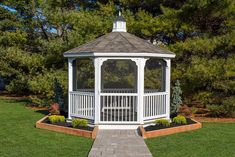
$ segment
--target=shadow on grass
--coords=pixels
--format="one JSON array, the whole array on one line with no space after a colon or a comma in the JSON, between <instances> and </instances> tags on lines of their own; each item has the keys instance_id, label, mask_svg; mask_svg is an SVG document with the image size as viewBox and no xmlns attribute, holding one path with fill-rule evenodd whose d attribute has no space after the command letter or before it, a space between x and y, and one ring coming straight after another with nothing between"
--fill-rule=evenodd
<instances>
[{"instance_id":1,"label":"shadow on grass","mask_svg":"<svg viewBox=\"0 0 235 157\"><path fill-rule=\"evenodd\" d=\"M50 114L49 113L49 111L47 110L37 110L34 112L46 115Z\"/></svg>"}]
</instances>

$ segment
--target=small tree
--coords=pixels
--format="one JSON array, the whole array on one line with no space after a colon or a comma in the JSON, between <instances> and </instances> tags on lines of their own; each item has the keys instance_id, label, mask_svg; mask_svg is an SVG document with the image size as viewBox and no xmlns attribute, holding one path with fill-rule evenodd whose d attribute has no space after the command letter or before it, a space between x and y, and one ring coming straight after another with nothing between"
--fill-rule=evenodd
<instances>
[{"instance_id":1,"label":"small tree","mask_svg":"<svg viewBox=\"0 0 235 157\"><path fill-rule=\"evenodd\" d=\"M182 91L181 89L179 80L177 80L173 88L172 88L171 103L170 107L171 111L171 115L177 115L178 112L181 104L182 104L182 99L181 97Z\"/></svg>"},{"instance_id":2,"label":"small tree","mask_svg":"<svg viewBox=\"0 0 235 157\"><path fill-rule=\"evenodd\" d=\"M63 90L60 83L56 78L54 81L54 91L55 95L54 99L55 103L58 103L60 107L60 109L64 109L64 105L63 94Z\"/></svg>"}]
</instances>

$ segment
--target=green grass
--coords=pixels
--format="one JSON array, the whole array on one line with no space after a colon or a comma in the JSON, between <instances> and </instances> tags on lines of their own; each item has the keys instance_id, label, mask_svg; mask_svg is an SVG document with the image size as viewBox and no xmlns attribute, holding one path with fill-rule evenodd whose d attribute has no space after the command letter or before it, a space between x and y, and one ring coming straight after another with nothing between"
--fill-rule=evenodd
<instances>
[{"instance_id":1,"label":"green grass","mask_svg":"<svg viewBox=\"0 0 235 157\"><path fill-rule=\"evenodd\" d=\"M33 110L25 107L25 102L18 102L11 100L4 100L0 99L0 157L58 157L56 156L65 157L86 157L92 145L93 141L92 139L81 137L63 134L35 128L35 122L44 116L44 114L38 111Z\"/></svg>"},{"instance_id":2,"label":"green grass","mask_svg":"<svg viewBox=\"0 0 235 157\"><path fill-rule=\"evenodd\" d=\"M198 130L161 137L158 137L151 139L144 140L148 146L154 157L235 157L235 123L203 123L203 128Z\"/></svg>"}]
</instances>

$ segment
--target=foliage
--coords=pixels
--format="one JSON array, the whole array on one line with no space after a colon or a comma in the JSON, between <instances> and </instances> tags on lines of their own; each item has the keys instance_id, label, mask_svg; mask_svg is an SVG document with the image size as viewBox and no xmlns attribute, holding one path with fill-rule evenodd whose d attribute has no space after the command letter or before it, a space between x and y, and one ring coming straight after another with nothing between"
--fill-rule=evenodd
<instances>
[{"instance_id":1,"label":"foliage","mask_svg":"<svg viewBox=\"0 0 235 157\"><path fill-rule=\"evenodd\" d=\"M52 105L51 103L50 112L52 115L59 115L60 113L60 105L57 103L53 103Z\"/></svg>"},{"instance_id":2,"label":"foliage","mask_svg":"<svg viewBox=\"0 0 235 157\"><path fill-rule=\"evenodd\" d=\"M226 111L225 111L223 106L221 105L208 105L207 108L209 109L210 113L211 116L216 117L222 117L222 115L224 115Z\"/></svg>"},{"instance_id":3,"label":"foliage","mask_svg":"<svg viewBox=\"0 0 235 157\"><path fill-rule=\"evenodd\" d=\"M60 83L56 78L54 81L54 90L55 96L54 101L59 104L60 108L63 109L64 107L63 92L63 90Z\"/></svg>"},{"instance_id":4,"label":"foliage","mask_svg":"<svg viewBox=\"0 0 235 157\"><path fill-rule=\"evenodd\" d=\"M61 123L65 122L65 117L64 116L56 115L52 115L48 117L48 118L51 124L52 122L52 124L56 123L63 122Z\"/></svg>"},{"instance_id":5,"label":"foliage","mask_svg":"<svg viewBox=\"0 0 235 157\"><path fill-rule=\"evenodd\" d=\"M87 127L88 123L88 120L84 119L73 118L72 121L72 125L74 128L78 126L85 127Z\"/></svg>"},{"instance_id":6,"label":"foliage","mask_svg":"<svg viewBox=\"0 0 235 157\"><path fill-rule=\"evenodd\" d=\"M179 115L173 118L173 122L177 124L187 124L187 122L186 118L182 115Z\"/></svg>"},{"instance_id":7,"label":"foliage","mask_svg":"<svg viewBox=\"0 0 235 157\"><path fill-rule=\"evenodd\" d=\"M62 96L66 96L67 82L67 62L63 55L65 51L90 41L95 38L110 32L112 28L112 22L120 8L127 22L127 31L170 50L176 54L176 58L172 60L172 82L180 80L182 91L182 98L188 102L190 107L195 105L204 107L214 104L224 105L221 98L232 97L235 93L235 57L234 53L235 45L235 33L234 29L235 23L235 0L222 0L218 1L212 0L205 1L201 0L151 1L147 0L139 1L123 0L117 1L109 0L111 1L96 0L98 1L62 0L55 1L49 0L20 1L6 0L1 2L0 9L0 77L4 79L6 84L6 90L12 93L31 95L42 101L47 101L47 105L54 99L53 84L54 79L57 78L64 92ZM146 68L145 88L159 88L160 86L156 78L160 76L160 71L152 71ZM124 85L133 85L133 76L125 76L124 80L115 76L113 81L109 75L106 79L116 83L116 79L124 81ZM83 61L85 68L80 70L90 76L94 73L92 67ZM84 85L89 87L93 86L94 80L89 78ZM122 66L117 68L117 72L127 68ZM78 84L82 87L84 84Z\"/></svg>"},{"instance_id":8,"label":"foliage","mask_svg":"<svg viewBox=\"0 0 235 157\"><path fill-rule=\"evenodd\" d=\"M170 126L170 121L166 119L157 119L156 121L155 119L155 124L158 125L166 126Z\"/></svg>"},{"instance_id":9,"label":"foliage","mask_svg":"<svg viewBox=\"0 0 235 157\"><path fill-rule=\"evenodd\" d=\"M177 80L174 87L172 89L171 103L170 107L171 111L171 114L175 114L179 112L180 105L182 104L182 99L181 97L182 91L181 89L179 80Z\"/></svg>"},{"instance_id":10,"label":"foliage","mask_svg":"<svg viewBox=\"0 0 235 157\"><path fill-rule=\"evenodd\" d=\"M207 108L208 108L210 112L209 112L211 116L216 117L235 117L235 98L233 97L228 97L230 98L225 98L222 102L222 104L216 105L208 105Z\"/></svg>"},{"instance_id":11,"label":"foliage","mask_svg":"<svg viewBox=\"0 0 235 157\"><path fill-rule=\"evenodd\" d=\"M235 118L235 97L228 97L230 98L226 98L222 103L223 106L226 112L225 116L227 117L231 117Z\"/></svg>"}]
</instances>

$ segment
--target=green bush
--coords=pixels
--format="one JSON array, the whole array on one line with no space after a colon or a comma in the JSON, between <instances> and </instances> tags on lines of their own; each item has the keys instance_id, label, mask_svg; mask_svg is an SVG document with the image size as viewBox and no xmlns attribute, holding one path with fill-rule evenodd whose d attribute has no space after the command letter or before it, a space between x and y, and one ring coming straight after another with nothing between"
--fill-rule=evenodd
<instances>
[{"instance_id":1,"label":"green bush","mask_svg":"<svg viewBox=\"0 0 235 157\"><path fill-rule=\"evenodd\" d=\"M61 122L65 122L65 117L64 116L56 115L52 115L48 117L48 118L50 122L50 123L54 124L55 123Z\"/></svg>"},{"instance_id":2,"label":"green bush","mask_svg":"<svg viewBox=\"0 0 235 157\"><path fill-rule=\"evenodd\" d=\"M72 124L73 128L78 127L76 126L87 127L88 125L88 120L84 119L81 119L75 118L73 119L72 120Z\"/></svg>"},{"instance_id":3,"label":"green bush","mask_svg":"<svg viewBox=\"0 0 235 157\"><path fill-rule=\"evenodd\" d=\"M210 116L217 117L235 117L235 97L229 97L222 100L222 104L218 105L207 105L207 109L209 110Z\"/></svg>"},{"instance_id":4,"label":"green bush","mask_svg":"<svg viewBox=\"0 0 235 157\"><path fill-rule=\"evenodd\" d=\"M155 119L155 124L158 125L166 126L170 126L170 121L166 119L157 119L156 121Z\"/></svg>"},{"instance_id":5,"label":"green bush","mask_svg":"<svg viewBox=\"0 0 235 157\"><path fill-rule=\"evenodd\" d=\"M221 117L225 115L226 113L226 111L223 105L207 105L207 109L209 110L210 116L215 117Z\"/></svg>"},{"instance_id":6,"label":"green bush","mask_svg":"<svg viewBox=\"0 0 235 157\"><path fill-rule=\"evenodd\" d=\"M177 124L187 124L187 121L185 117L181 115L177 115L179 116L173 118L173 122Z\"/></svg>"},{"instance_id":7,"label":"green bush","mask_svg":"<svg viewBox=\"0 0 235 157\"><path fill-rule=\"evenodd\" d=\"M225 112L225 116L227 117L231 117L234 118L235 116L235 97L230 97L226 99L222 102L222 104Z\"/></svg>"}]
</instances>

